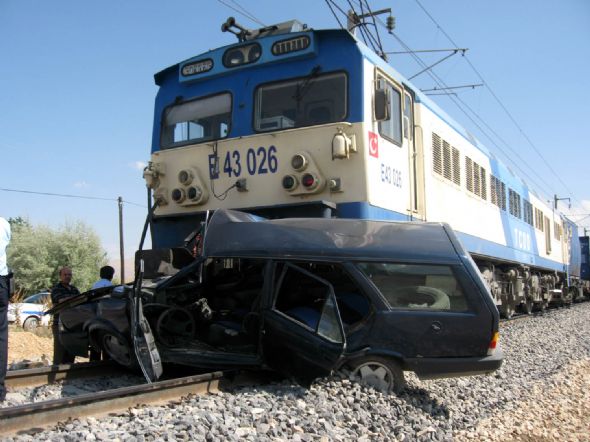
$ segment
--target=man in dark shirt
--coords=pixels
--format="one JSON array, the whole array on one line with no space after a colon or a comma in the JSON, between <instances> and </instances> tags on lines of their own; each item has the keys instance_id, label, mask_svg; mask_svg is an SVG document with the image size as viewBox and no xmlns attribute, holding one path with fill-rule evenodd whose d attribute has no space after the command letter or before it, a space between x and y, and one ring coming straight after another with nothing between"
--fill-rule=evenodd
<instances>
[{"instance_id":1,"label":"man in dark shirt","mask_svg":"<svg viewBox=\"0 0 590 442\"><path fill-rule=\"evenodd\" d=\"M81 293L79 291L75 286L70 284L72 277L72 270L68 267L63 267L59 272L60 282L55 285L51 290L51 298L53 305L55 305ZM52 328L54 344L53 365L74 363L75 356L69 353L61 343L59 336L59 315L55 314L53 318Z\"/></svg>"}]
</instances>

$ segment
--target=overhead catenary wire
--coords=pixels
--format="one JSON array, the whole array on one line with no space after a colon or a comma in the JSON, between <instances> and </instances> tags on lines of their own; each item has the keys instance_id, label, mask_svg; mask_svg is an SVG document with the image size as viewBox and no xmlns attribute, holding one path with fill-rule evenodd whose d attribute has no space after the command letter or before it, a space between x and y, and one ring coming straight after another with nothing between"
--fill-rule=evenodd
<instances>
[{"instance_id":1,"label":"overhead catenary wire","mask_svg":"<svg viewBox=\"0 0 590 442\"><path fill-rule=\"evenodd\" d=\"M232 5L223 0L216 0L220 3L229 8L253 22L254 22L264 27L267 26L246 9L239 4L236 0L227 0L232 2L236 6L232 6Z\"/></svg>"},{"instance_id":2,"label":"overhead catenary wire","mask_svg":"<svg viewBox=\"0 0 590 442\"><path fill-rule=\"evenodd\" d=\"M523 170L517 162L512 160L510 156L506 152L482 126L482 124L510 150L516 157L520 158L524 165L526 164L519 154L488 125L477 113L455 94L445 94L457 107L478 129L489 142L494 145L515 168L520 171L523 176L538 189L543 189L549 196L552 192L532 178L527 172ZM421 67L427 68L426 63L395 33L391 31L389 34L393 36L398 42L415 60ZM425 69L425 71L441 89L448 89L448 87L442 79L432 70ZM341 8L335 4L337 8L344 16L348 17L348 14ZM376 19L382 27L388 28L378 17ZM481 125L474 119L481 121ZM543 182L542 177L538 178ZM350 0L347 0L351 6ZM473 114L472 118L469 112ZM533 171L536 176L538 175Z\"/></svg>"},{"instance_id":3,"label":"overhead catenary wire","mask_svg":"<svg viewBox=\"0 0 590 442\"><path fill-rule=\"evenodd\" d=\"M0 191L19 193L30 194L45 196L51 196L69 198L83 199L92 200L111 201L118 202L118 198L111 198L90 196L59 193L47 192L33 191L21 189L1 188L0 187ZM144 208L147 206L140 204L136 203L125 200L123 200L124 203Z\"/></svg>"},{"instance_id":4,"label":"overhead catenary wire","mask_svg":"<svg viewBox=\"0 0 590 442\"><path fill-rule=\"evenodd\" d=\"M581 203L545 158L530 138L524 131L514 117L480 73L466 55L465 58L466 61L488 90L492 96L509 118L523 137L539 157L546 166L564 187L569 194L581 205ZM419 0L414 0L422 10L443 34L453 45L457 45L450 36L422 4Z\"/></svg>"}]
</instances>

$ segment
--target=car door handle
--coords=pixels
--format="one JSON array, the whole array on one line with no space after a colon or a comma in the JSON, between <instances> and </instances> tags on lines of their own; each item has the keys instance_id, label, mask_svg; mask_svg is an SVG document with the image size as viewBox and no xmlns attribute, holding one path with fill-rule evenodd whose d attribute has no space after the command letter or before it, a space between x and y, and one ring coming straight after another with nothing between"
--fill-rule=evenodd
<instances>
[{"instance_id":1,"label":"car door handle","mask_svg":"<svg viewBox=\"0 0 590 442\"><path fill-rule=\"evenodd\" d=\"M440 322L436 321L431 324L430 329L435 333L439 333L442 329L442 325Z\"/></svg>"}]
</instances>

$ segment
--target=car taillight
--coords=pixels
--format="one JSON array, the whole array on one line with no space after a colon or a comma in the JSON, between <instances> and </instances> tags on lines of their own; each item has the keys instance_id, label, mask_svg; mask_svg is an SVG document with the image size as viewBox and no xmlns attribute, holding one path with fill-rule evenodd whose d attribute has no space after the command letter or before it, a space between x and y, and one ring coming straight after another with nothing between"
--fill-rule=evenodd
<instances>
[{"instance_id":1,"label":"car taillight","mask_svg":"<svg viewBox=\"0 0 590 442\"><path fill-rule=\"evenodd\" d=\"M492 337L491 341L490 341L487 354L490 355L492 355L497 347L499 339L499 332L495 332Z\"/></svg>"}]
</instances>

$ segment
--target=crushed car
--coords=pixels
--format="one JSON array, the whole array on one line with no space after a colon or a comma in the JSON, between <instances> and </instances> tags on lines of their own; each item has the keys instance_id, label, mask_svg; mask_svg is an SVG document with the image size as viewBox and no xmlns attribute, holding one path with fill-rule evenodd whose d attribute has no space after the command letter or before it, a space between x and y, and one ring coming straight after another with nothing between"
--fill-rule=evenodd
<instances>
[{"instance_id":1,"label":"crushed car","mask_svg":"<svg viewBox=\"0 0 590 442\"><path fill-rule=\"evenodd\" d=\"M87 356L89 345L109 355L116 362L129 368L140 367L149 382L161 376L164 363L178 364L208 369L272 369L298 378L315 377L341 369L382 390L398 392L404 385L404 371L414 371L421 379L490 373L500 367L503 356L498 344L499 315L496 306L475 265L449 226L441 223L413 223L320 218L267 220L239 211L217 210L198 235L195 247L147 250L136 252L138 274L133 286L91 290L54 307L50 313L60 312L60 340L72 354Z\"/></svg>"}]
</instances>

